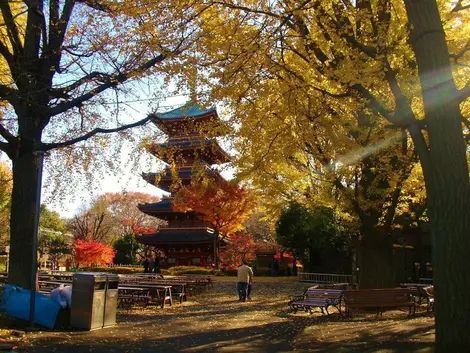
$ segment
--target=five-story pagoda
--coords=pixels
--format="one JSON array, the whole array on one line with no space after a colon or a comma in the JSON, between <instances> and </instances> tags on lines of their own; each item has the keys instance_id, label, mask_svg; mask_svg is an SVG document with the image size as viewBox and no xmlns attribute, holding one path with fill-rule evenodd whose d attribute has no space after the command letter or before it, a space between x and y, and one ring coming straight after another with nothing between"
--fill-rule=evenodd
<instances>
[{"instance_id":1,"label":"five-story pagoda","mask_svg":"<svg viewBox=\"0 0 470 353\"><path fill-rule=\"evenodd\" d=\"M197 105L193 105L189 103L182 107L162 114L157 114L153 122L169 137L167 142L162 144L153 144L148 148L151 153L168 164L164 171L160 173L144 173L143 178L148 182L167 192L176 192L179 187L187 185L191 182L194 173L203 171L207 177L216 178L221 178L219 172L210 166L229 162L230 158L219 145L215 138L220 135L222 125L215 108L204 109ZM179 265L212 266L215 262L216 252L216 237L214 231L210 228L192 212L181 213L175 210L172 203L172 197L167 197L156 203L138 204L139 209L147 214L167 221L168 225L160 229L154 234L137 235L137 239L140 243L158 248L165 254L165 258L160 260L159 267L169 267Z\"/></svg>"}]
</instances>

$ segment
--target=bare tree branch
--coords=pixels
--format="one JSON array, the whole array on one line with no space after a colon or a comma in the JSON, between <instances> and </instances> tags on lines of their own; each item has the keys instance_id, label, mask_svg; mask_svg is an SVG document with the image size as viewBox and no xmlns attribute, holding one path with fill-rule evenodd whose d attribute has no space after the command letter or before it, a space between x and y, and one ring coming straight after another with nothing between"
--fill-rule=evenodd
<instances>
[{"instance_id":1,"label":"bare tree branch","mask_svg":"<svg viewBox=\"0 0 470 353\"><path fill-rule=\"evenodd\" d=\"M108 81L96 87L90 91L70 101L64 102L57 105L53 107L48 109L48 113L51 117L62 113L72 108L80 106L84 102L92 98L111 87L115 87L131 78L134 73L139 72L143 72L163 61L166 57L165 55L161 54L156 57L146 62L137 68L129 71L125 73L121 73L113 75L111 75Z\"/></svg>"},{"instance_id":2,"label":"bare tree branch","mask_svg":"<svg viewBox=\"0 0 470 353\"><path fill-rule=\"evenodd\" d=\"M463 89L458 90L458 102L461 103L465 101L466 99L470 97L470 82L468 82L465 87L461 88Z\"/></svg>"},{"instance_id":3,"label":"bare tree branch","mask_svg":"<svg viewBox=\"0 0 470 353\"><path fill-rule=\"evenodd\" d=\"M452 9L451 12L456 12L464 10L470 8L470 4L465 5L461 4L463 3L463 0L459 0Z\"/></svg>"},{"instance_id":4,"label":"bare tree branch","mask_svg":"<svg viewBox=\"0 0 470 353\"><path fill-rule=\"evenodd\" d=\"M43 10L43 2L36 0L27 0L29 1L24 1L28 8L28 13L25 33L24 38L24 50L26 57L30 58L34 58L38 56L40 44L42 30L41 29L44 17Z\"/></svg>"},{"instance_id":5,"label":"bare tree branch","mask_svg":"<svg viewBox=\"0 0 470 353\"><path fill-rule=\"evenodd\" d=\"M22 53L23 49L22 44L18 30L15 23L14 18L11 11L8 0L0 0L0 7L5 24L7 28L7 33L15 55Z\"/></svg>"},{"instance_id":6,"label":"bare tree branch","mask_svg":"<svg viewBox=\"0 0 470 353\"><path fill-rule=\"evenodd\" d=\"M96 128L85 134L76 138L67 141L56 143L51 143L43 144L37 147L36 150L47 151L57 148L61 148L70 146L78 142L86 140L98 134L106 134L123 131L132 128L145 125L149 121L159 118L155 114L151 114L145 118L133 123L124 125L116 128L105 129L101 128Z\"/></svg>"},{"instance_id":7,"label":"bare tree branch","mask_svg":"<svg viewBox=\"0 0 470 353\"><path fill-rule=\"evenodd\" d=\"M47 50L45 50L44 54L47 53L50 57L50 67L53 67L59 70L60 62L61 61L62 49L66 31L73 9L75 2L74 0L67 0L63 6L62 13L59 20L55 22L52 22L52 17L58 17L58 4L52 5L53 0L50 5L52 9L53 7L54 16L51 16L51 22L49 40L47 44ZM55 70L50 70L50 75L53 75Z\"/></svg>"},{"instance_id":8,"label":"bare tree branch","mask_svg":"<svg viewBox=\"0 0 470 353\"><path fill-rule=\"evenodd\" d=\"M16 142L17 141L17 137L16 137L7 130L3 125L4 124L0 124L0 136L2 136L8 143L12 144Z\"/></svg>"}]
</instances>

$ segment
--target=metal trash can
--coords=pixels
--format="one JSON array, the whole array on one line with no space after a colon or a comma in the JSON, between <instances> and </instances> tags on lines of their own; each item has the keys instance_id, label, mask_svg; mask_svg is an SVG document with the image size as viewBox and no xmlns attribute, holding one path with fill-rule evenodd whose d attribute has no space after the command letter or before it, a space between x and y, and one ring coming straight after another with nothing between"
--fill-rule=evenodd
<instances>
[{"instance_id":1,"label":"metal trash can","mask_svg":"<svg viewBox=\"0 0 470 353\"><path fill-rule=\"evenodd\" d=\"M116 275L101 273L77 273L73 275L72 292L72 298L70 320L70 325L75 328L82 329L91 330L113 325L116 323L117 291L117 287L118 279ZM111 286L108 286L108 280L111 280ZM110 292L107 295L108 287Z\"/></svg>"},{"instance_id":2,"label":"metal trash can","mask_svg":"<svg viewBox=\"0 0 470 353\"><path fill-rule=\"evenodd\" d=\"M105 299L105 306L103 327L112 326L116 324L116 316L118 300L118 289L119 279L118 275L114 274L110 274L106 273L107 281Z\"/></svg>"}]
</instances>

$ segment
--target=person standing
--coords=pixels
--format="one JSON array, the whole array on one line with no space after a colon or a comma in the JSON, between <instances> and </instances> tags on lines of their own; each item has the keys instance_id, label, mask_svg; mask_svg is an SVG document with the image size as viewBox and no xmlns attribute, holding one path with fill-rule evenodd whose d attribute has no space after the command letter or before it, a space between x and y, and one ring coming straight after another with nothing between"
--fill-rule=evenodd
<instances>
[{"instance_id":1,"label":"person standing","mask_svg":"<svg viewBox=\"0 0 470 353\"><path fill-rule=\"evenodd\" d=\"M248 292L248 287L250 283L252 283L253 276L253 272L251 268L247 264L246 260L243 260L241 265L240 266L237 271L237 289L239 297L239 301L247 302Z\"/></svg>"},{"instance_id":2,"label":"person standing","mask_svg":"<svg viewBox=\"0 0 470 353\"><path fill-rule=\"evenodd\" d=\"M144 272L144 273L148 273L149 271L150 260L148 256L145 256L147 257L143 260Z\"/></svg>"}]
</instances>

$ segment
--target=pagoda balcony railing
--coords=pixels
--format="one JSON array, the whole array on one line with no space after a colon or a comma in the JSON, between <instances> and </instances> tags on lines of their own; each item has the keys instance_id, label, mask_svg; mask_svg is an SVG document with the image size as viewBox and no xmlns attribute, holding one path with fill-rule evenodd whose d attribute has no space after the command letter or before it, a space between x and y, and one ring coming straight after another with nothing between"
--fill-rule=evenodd
<instances>
[{"instance_id":1,"label":"pagoda balcony railing","mask_svg":"<svg viewBox=\"0 0 470 353\"><path fill-rule=\"evenodd\" d=\"M204 230L211 233L214 233L215 231L214 229L206 226L180 226L176 227L162 227L158 228L158 232L172 231L179 230Z\"/></svg>"}]
</instances>

